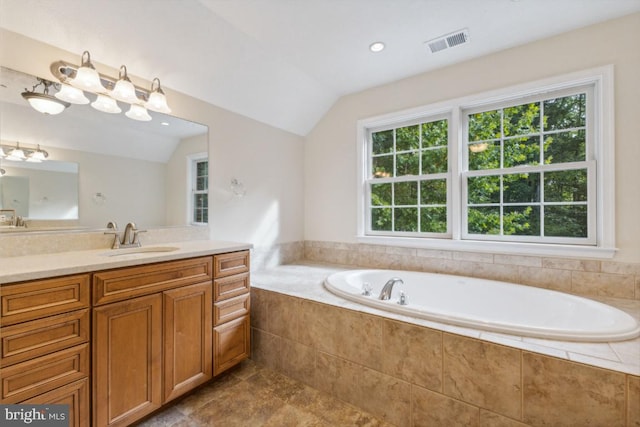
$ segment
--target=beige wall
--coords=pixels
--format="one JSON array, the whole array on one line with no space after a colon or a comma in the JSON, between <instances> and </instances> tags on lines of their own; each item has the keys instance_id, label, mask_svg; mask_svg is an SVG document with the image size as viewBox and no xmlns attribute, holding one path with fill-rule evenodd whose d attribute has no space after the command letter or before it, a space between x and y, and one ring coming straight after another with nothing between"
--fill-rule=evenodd
<instances>
[{"instance_id":1,"label":"beige wall","mask_svg":"<svg viewBox=\"0 0 640 427\"><path fill-rule=\"evenodd\" d=\"M637 165L640 158L640 101L640 13L588 27L423 74L341 98L307 137L305 149L305 240L344 242L356 242L356 204L357 179L356 170L356 121L365 118L554 76L613 63L615 70L616 199L616 244L619 249L615 259L619 261L640 262L640 193L638 189L640 170Z\"/></svg>"},{"instance_id":2,"label":"beige wall","mask_svg":"<svg viewBox=\"0 0 640 427\"><path fill-rule=\"evenodd\" d=\"M302 186L303 142L301 137L271 127L164 87L174 115L209 126L210 180L210 221L211 237L215 239L249 242L257 246L267 246L277 243L303 240L303 203ZM58 59L78 64L81 52L68 52L5 30L0 29L0 65L37 76L50 77L49 65ZM246 184L246 196L240 199L230 197L230 181L233 176ZM117 71L94 62L99 70L117 76ZM150 83L131 77L135 84L149 88Z\"/></svg>"}]
</instances>

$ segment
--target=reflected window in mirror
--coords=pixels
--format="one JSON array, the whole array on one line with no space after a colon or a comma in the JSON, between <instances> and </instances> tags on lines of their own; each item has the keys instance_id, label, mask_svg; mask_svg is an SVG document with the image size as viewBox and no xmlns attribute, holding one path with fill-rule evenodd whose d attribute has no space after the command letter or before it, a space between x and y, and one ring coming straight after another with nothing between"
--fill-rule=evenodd
<instances>
[{"instance_id":1,"label":"reflected window in mirror","mask_svg":"<svg viewBox=\"0 0 640 427\"><path fill-rule=\"evenodd\" d=\"M208 223L208 162L207 153L203 153L191 157L191 186L192 190L191 205L192 221L194 225L203 225Z\"/></svg>"}]
</instances>

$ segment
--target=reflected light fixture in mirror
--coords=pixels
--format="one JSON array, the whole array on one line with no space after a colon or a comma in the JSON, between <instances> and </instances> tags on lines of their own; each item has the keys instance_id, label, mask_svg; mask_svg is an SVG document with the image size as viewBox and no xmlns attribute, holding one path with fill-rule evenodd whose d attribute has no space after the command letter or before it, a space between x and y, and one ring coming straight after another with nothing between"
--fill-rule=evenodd
<instances>
[{"instance_id":1,"label":"reflected light fixture in mirror","mask_svg":"<svg viewBox=\"0 0 640 427\"><path fill-rule=\"evenodd\" d=\"M91 101L85 96L83 91L79 89L69 85L61 84L61 89L54 96L59 99L67 102L73 104L81 104L79 105L87 104Z\"/></svg>"},{"instance_id":2,"label":"reflected light fixture in mirror","mask_svg":"<svg viewBox=\"0 0 640 427\"><path fill-rule=\"evenodd\" d=\"M37 111L44 114L54 115L62 113L66 108L70 106L70 103L59 99L54 96L49 94L49 86L55 86L55 83L46 80L38 77L38 83L34 85L31 91L26 89L21 95ZM36 92L36 88L42 85L43 87L43 93Z\"/></svg>"},{"instance_id":3,"label":"reflected light fixture in mirror","mask_svg":"<svg viewBox=\"0 0 640 427\"><path fill-rule=\"evenodd\" d=\"M90 105L97 110L107 113L114 114L120 113L122 111L114 99L102 94L98 94L96 100Z\"/></svg>"},{"instance_id":4,"label":"reflected light fixture in mirror","mask_svg":"<svg viewBox=\"0 0 640 427\"><path fill-rule=\"evenodd\" d=\"M139 103L141 101L137 98L134 85L131 82L127 74L127 70L125 65L121 65L119 73L119 78L111 92L111 96L117 100L133 104Z\"/></svg>"},{"instance_id":5,"label":"reflected light fixture in mirror","mask_svg":"<svg viewBox=\"0 0 640 427\"><path fill-rule=\"evenodd\" d=\"M34 163L40 163L46 160L49 156L48 152L42 149L38 143L37 148L29 148L21 147L19 142L16 142L16 146L14 147L7 145L0 145L0 158L5 158L10 161L26 161Z\"/></svg>"}]
</instances>

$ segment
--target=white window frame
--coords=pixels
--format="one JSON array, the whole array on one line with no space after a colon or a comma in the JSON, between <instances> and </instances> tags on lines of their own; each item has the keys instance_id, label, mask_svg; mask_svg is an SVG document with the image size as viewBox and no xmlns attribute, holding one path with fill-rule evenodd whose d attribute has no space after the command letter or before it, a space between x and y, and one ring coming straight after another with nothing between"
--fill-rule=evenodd
<instances>
[{"instance_id":1,"label":"white window frame","mask_svg":"<svg viewBox=\"0 0 640 427\"><path fill-rule=\"evenodd\" d=\"M187 206L189 207L188 214L188 223L192 225L207 225L208 223L194 221L195 208L194 203L194 194L199 191L196 191L197 169L197 163L204 161L209 161L208 154L207 152L191 154L187 156L187 199L188 197ZM208 194L208 190L199 192Z\"/></svg>"},{"instance_id":2,"label":"white window frame","mask_svg":"<svg viewBox=\"0 0 640 427\"><path fill-rule=\"evenodd\" d=\"M609 258L615 255L615 162L613 65L590 69L428 105L360 120L357 123L358 184L357 193L357 241L364 243L425 248L440 250L459 250L555 256ZM571 239L550 243L486 240L464 235L462 217L466 203L462 203L465 190L463 186L466 149L464 129L465 112L520 100L550 92L554 92L593 85L591 127L587 131L593 133L593 156L588 157L596 160L588 173L596 175L597 181L590 180L594 187L589 189L589 200L596 193L595 201L596 215L591 215L589 221L595 221L596 234L592 246L571 244ZM449 139L449 175L450 203L448 207L450 238L408 237L369 235L367 175L369 169L368 142L370 130L398 127L413 121L429 121L431 117L448 115L450 128Z\"/></svg>"}]
</instances>

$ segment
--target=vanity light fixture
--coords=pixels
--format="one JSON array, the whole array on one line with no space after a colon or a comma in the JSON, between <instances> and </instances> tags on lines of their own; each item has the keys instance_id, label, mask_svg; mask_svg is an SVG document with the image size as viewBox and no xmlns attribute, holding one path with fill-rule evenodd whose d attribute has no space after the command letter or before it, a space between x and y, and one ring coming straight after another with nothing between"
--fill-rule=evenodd
<instances>
[{"instance_id":1,"label":"vanity light fixture","mask_svg":"<svg viewBox=\"0 0 640 427\"><path fill-rule=\"evenodd\" d=\"M153 120L146 109L167 114L171 112L165 95L162 89L159 78L153 78L150 90L144 89L134 85L129 78L126 66L121 65L117 79L97 72L91 61L89 52L85 51L82 56L82 65L78 66L64 61L58 61L51 64L50 69L53 74L61 83L70 85L77 89L96 95L96 100L90 105L101 111L109 113L120 113L122 110L116 101L131 104L125 115L132 119L142 121ZM75 103L64 95L60 95L60 99L70 102ZM69 90L64 85L59 93Z\"/></svg>"},{"instance_id":2,"label":"vanity light fixture","mask_svg":"<svg viewBox=\"0 0 640 427\"><path fill-rule=\"evenodd\" d=\"M61 113L71 104L59 99L54 96L49 94L49 87L55 86L55 83L49 81L38 77L38 83L34 85L31 91L25 88L25 91L21 94L24 99L28 101L31 106L37 111L44 114L55 115ZM36 92L36 88L42 85L43 87L43 93Z\"/></svg>"},{"instance_id":3,"label":"vanity light fixture","mask_svg":"<svg viewBox=\"0 0 640 427\"><path fill-rule=\"evenodd\" d=\"M170 113L171 111L167 104L166 97L162 89L160 84L160 80L156 77L152 82L151 91L148 97L148 101L146 102L145 107L154 111L165 113ZM154 85L157 80L157 86L154 91Z\"/></svg>"},{"instance_id":4,"label":"vanity light fixture","mask_svg":"<svg viewBox=\"0 0 640 427\"><path fill-rule=\"evenodd\" d=\"M26 161L29 162L36 163L40 163L44 161L45 161L48 156L48 153L41 149L39 143L36 150L27 155Z\"/></svg>"},{"instance_id":5,"label":"vanity light fixture","mask_svg":"<svg viewBox=\"0 0 640 427\"><path fill-rule=\"evenodd\" d=\"M24 151L20 148L19 143L16 143L16 147L12 150L9 153L9 154L6 159L8 160L15 161L24 161L26 158Z\"/></svg>"},{"instance_id":6,"label":"vanity light fixture","mask_svg":"<svg viewBox=\"0 0 640 427\"><path fill-rule=\"evenodd\" d=\"M81 65L76 70L75 78L70 79L68 83L80 89L96 93L103 93L108 90L103 85L99 74L96 70L94 65L92 64L90 54L88 51L84 51L81 58Z\"/></svg>"},{"instance_id":7,"label":"vanity light fixture","mask_svg":"<svg viewBox=\"0 0 640 427\"><path fill-rule=\"evenodd\" d=\"M132 104L140 102L136 95L136 91L134 86L130 80L127 74L127 70L125 65L121 65L119 73L119 78L110 94L114 99Z\"/></svg>"},{"instance_id":8,"label":"vanity light fixture","mask_svg":"<svg viewBox=\"0 0 640 427\"><path fill-rule=\"evenodd\" d=\"M33 148L21 147L19 142L16 142L15 147L8 145L0 145L0 157L4 157L8 160L13 161L25 161L38 163L47 160L49 153L41 148L38 144L36 149Z\"/></svg>"}]
</instances>

